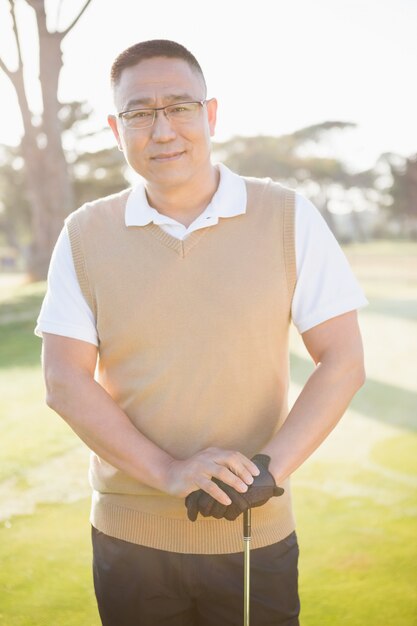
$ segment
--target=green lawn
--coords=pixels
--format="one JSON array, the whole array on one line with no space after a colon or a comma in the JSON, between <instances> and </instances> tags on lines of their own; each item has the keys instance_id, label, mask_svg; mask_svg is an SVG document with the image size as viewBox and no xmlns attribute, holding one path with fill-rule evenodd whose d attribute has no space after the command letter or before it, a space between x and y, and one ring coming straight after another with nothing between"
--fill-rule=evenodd
<instances>
[{"instance_id":1,"label":"green lawn","mask_svg":"<svg viewBox=\"0 0 417 626\"><path fill-rule=\"evenodd\" d=\"M293 490L300 546L300 588L302 604L302 626L417 626L417 391L416 387L417 343L417 243L374 242L347 247L346 251L371 303L359 314L366 350L368 381L337 428L319 450L293 476ZM99 626L90 573L89 508L87 477L87 452L65 424L45 407L40 362L40 341L32 331L45 286L19 284L0 278L0 626ZM297 395L312 366L299 338L292 333L292 399Z\"/></svg>"}]
</instances>

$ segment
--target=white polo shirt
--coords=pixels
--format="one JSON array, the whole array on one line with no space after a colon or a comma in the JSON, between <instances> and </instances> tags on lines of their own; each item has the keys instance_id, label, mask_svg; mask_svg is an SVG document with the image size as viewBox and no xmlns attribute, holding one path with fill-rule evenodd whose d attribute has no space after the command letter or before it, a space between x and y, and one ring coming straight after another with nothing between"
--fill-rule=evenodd
<instances>
[{"instance_id":1,"label":"white polo shirt","mask_svg":"<svg viewBox=\"0 0 417 626\"><path fill-rule=\"evenodd\" d=\"M297 280L292 306L292 319L299 332L303 333L328 319L359 308L368 303L357 282L342 250L319 212L309 200L297 192L295 206L295 237ZM98 346L98 337L93 314L82 294L76 275L67 231L64 227L57 241L51 260L48 276L48 286L34 333L40 336L45 332L82 340ZM132 191L128 198L125 211L125 226L144 226L152 222L171 235L179 239L184 239L192 232L202 228L215 227L220 218L230 219L246 212L246 187L243 179L222 164L218 164L220 179L218 188L207 208L187 227L173 219L160 213L149 205L143 184L138 184Z\"/></svg>"}]
</instances>

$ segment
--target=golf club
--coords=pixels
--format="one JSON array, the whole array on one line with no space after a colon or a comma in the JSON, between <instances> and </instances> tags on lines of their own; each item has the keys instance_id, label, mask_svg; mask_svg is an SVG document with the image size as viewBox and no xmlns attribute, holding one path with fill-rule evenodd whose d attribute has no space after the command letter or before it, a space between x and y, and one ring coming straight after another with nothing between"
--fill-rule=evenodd
<instances>
[{"instance_id":1,"label":"golf club","mask_svg":"<svg viewBox=\"0 0 417 626\"><path fill-rule=\"evenodd\" d=\"M244 626L249 626L250 617L249 613L250 607L250 552L251 530L251 509L249 508L244 512L243 519L243 529L244 551Z\"/></svg>"}]
</instances>

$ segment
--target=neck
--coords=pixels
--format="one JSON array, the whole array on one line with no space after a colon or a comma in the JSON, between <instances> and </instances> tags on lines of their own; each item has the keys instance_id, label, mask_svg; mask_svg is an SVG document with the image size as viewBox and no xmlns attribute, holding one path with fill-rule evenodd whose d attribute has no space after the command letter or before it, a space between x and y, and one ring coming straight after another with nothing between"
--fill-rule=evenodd
<instances>
[{"instance_id":1,"label":"neck","mask_svg":"<svg viewBox=\"0 0 417 626\"><path fill-rule=\"evenodd\" d=\"M149 204L161 213L178 221L187 227L203 212L210 202L217 189L219 182L219 171L210 163L209 167L202 176L195 177L181 185L176 185L172 187L165 187L155 186L147 182L145 186Z\"/></svg>"}]
</instances>

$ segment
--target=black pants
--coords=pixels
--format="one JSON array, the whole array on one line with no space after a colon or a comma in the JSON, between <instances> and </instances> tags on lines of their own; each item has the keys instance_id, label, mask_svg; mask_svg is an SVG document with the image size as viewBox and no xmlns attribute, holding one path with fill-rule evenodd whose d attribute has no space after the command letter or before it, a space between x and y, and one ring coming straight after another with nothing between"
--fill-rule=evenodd
<instances>
[{"instance_id":1,"label":"black pants","mask_svg":"<svg viewBox=\"0 0 417 626\"><path fill-rule=\"evenodd\" d=\"M94 585L100 614L103 626L241 626L243 622L243 553L212 555L180 554L144 547L107 536L92 528ZM298 626L299 604L297 581L298 544L295 531L285 539L270 546L251 550L250 617L252 626Z\"/></svg>"}]
</instances>

